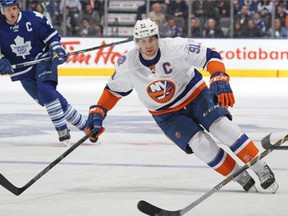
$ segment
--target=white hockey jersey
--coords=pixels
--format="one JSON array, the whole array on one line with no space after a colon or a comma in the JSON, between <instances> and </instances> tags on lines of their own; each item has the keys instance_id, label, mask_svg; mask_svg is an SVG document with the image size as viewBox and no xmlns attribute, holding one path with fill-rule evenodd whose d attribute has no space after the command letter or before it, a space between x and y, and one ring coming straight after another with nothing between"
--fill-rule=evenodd
<instances>
[{"instance_id":1,"label":"white hockey jersey","mask_svg":"<svg viewBox=\"0 0 288 216\"><path fill-rule=\"evenodd\" d=\"M116 73L112 76L107 84L107 88L115 95L119 97L125 96L129 92L135 89L140 100L148 109L153 115L161 114L182 109L184 107L194 99L200 93L202 89L207 87L203 79L201 73L196 69L202 67L204 69L208 61L213 61L213 55L207 55L207 52L213 52L208 48L203 46L191 39L177 38L164 38L159 40L159 46L161 54L159 61L154 67L148 67L143 65L139 58L139 50L135 48L119 58L115 65ZM216 57L215 61L221 61L221 57L220 59Z\"/></svg>"}]
</instances>

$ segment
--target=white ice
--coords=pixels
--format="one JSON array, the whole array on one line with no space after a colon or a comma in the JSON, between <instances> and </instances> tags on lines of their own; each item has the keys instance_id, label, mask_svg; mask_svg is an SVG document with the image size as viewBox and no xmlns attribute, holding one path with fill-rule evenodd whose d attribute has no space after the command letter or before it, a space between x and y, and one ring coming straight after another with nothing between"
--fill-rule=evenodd
<instances>
[{"instance_id":1,"label":"white ice","mask_svg":"<svg viewBox=\"0 0 288 216\"><path fill-rule=\"evenodd\" d=\"M0 216L138 216L145 215L137 210L137 202L143 199L161 207L171 210L177 210L190 204L207 192L224 179L193 155L186 155L166 138L157 127L146 110L140 103L134 92L127 97L122 99L118 104L109 114L105 122L106 131L101 137L101 144L90 144L88 140L64 159L19 196L16 196L0 186ZM49 164L64 152L67 148L60 144L56 133L45 110L34 102L24 91L19 82L12 83L8 77L2 76L0 80L1 99L0 104L0 172L18 187L22 187ZM232 78L231 83L236 99L236 106L230 110L236 123L253 139L262 151L260 140L273 131L271 142L275 142L288 132L288 78ZM273 215L282 216L288 216L288 185L287 181L288 173L288 151L275 151L268 155L265 159L275 173L280 190L275 194L247 193L235 182L231 182L188 212L186 216L269 216ZM89 106L96 103L108 77L60 77L58 89L74 107L78 109L83 115L87 116ZM72 142L77 142L84 134L71 126Z\"/></svg>"}]
</instances>

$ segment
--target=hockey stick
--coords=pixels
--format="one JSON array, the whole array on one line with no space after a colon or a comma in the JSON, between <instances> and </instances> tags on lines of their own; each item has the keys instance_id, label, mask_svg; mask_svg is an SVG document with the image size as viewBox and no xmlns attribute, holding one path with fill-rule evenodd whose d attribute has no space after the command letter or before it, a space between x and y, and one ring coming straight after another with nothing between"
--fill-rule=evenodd
<instances>
[{"instance_id":1,"label":"hockey stick","mask_svg":"<svg viewBox=\"0 0 288 216\"><path fill-rule=\"evenodd\" d=\"M22 187L17 187L14 185L6 178L1 174L0 175L0 184L9 191L17 196L21 194L27 189L44 175L50 170L57 164L73 151L85 141L92 135L96 132L92 131L91 132L87 134L74 144L67 150L51 163L33 178L27 183Z\"/></svg>"},{"instance_id":2,"label":"hockey stick","mask_svg":"<svg viewBox=\"0 0 288 216\"><path fill-rule=\"evenodd\" d=\"M139 201L137 206L140 211L148 215L153 216L181 216L185 214L193 208L209 197L213 194L218 191L224 186L230 182L234 179L240 174L263 158L271 152L274 150L270 149L267 149L255 158L228 177L222 181L209 191L204 194L199 198L198 199L187 206L179 210L173 211L163 209L143 200ZM278 141L273 145L277 146L281 146L280 145L288 140L288 135L285 136L285 137ZM271 134L269 134L269 135L263 138L261 142L263 144L270 143L270 138Z\"/></svg>"},{"instance_id":3,"label":"hockey stick","mask_svg":"<svg viewBox=\"0 0 288 216\"><path fill-rule=\"evenodd\" d=\"M94 47L89 48L76 51L68 53L67 56L68 57L76 54L80 54L82 53L91 51L104 48L121 44L129 42L133 40L132 36L131 38L130 36L128 39L116 42L114 42L107 44ZM11 66L13 70L14 69L22 67L29 66L40 63L45 62L51 60L52 57L51 56L39 59L37 59L32 61L21 63L14 65Z\"/></svg>"},{"instance_id":4,"label":"hockey stick","mask_svg":"<svg viewBox=\"0 0 288 216\"><path fill-rule=\"evenodd\" d=\"M265 149L276 150L288 150L288 146L279 146L271 144L271 142L263 142L261 143L263 148ZM285 142L285 138L287 138L287 136L283 138L283 142Z\"/></svg>"}]
</instances>

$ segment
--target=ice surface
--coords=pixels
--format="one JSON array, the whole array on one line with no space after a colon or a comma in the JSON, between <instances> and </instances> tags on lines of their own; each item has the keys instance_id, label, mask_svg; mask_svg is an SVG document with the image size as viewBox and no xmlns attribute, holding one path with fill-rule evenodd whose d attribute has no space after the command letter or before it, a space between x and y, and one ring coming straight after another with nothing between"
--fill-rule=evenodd
<instances>
[{"instance_id":1,"label":"ice surface","mask_svg":"<svg viewBox=\"0 0 288 216\"><path fill-rule=\"evenodd\" d=\"M166 138L157 127L147 111L140 103L134 92L127 97L122 99L110 113L105 122L106 131L101 137L101 144L91 144L87 141L63 160L18 197L0 186L0 216L11 216L130 216L145 215L137 210L137 202L143 199L166 209L176 210L190 204L224 179L220 176L193 155L186 155ZM45 109L35 103L24 91L19 82L12 83L8 77L2 76L0 80L0 172L14 184L21 187L64 152L67 148L58 143L58 137L46 113ZM273 132L272 139L273 143L288 132L288 78L231 78L231 83L236 99L236 106L230 109L234 119L249 136L254 140L261 150L260 140L269 133ZM288 194L288 151L275 151L264 159L274 171L280 187L276 195L267 194L245 193L237 183L232 182L191 210L186 216L206 216L210 215L223 216L288 216L288 208L287 202ZM60 77L59 91L66 97L68 101L84 115L87 116L89 106L96 102L108 78L90 77ZM78 141L84 134L71 126L72 143Z\"/></svg>"}]
</instances>

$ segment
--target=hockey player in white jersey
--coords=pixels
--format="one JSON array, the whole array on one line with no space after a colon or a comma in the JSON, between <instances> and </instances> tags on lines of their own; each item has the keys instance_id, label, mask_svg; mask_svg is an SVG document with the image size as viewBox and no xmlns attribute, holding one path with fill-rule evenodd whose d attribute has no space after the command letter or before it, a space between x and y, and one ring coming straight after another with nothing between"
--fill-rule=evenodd
<instances>
[{"instance_id":1,"label":"hockey player in white jersey","mask_svg":"<svg viewBox=\"0 0 288 216\"><path fill-rule=\"evenodd\" d=\"M160 39L158 25L149 19L143 19L136 22L133 34L136 46L135 48L119 58L115 65L115 72L108 82L97 104L90 107L88 121L88 129L95 129L99 131L89 139L92 139L104 132L103 124L108 111L112 109L118 100L135 90L140 100L147 108L162 131L179 147L188 154L194 153L199 158L220 174L227 176L237 170L240 166L233 157L215 143L210 134L229 147L236 156L246 164L257 156L259 151L253 141L233 122L227 108L234 105L234 96L229 84L229 78L219 53L190 39L180 38L166 38ZM261 160L251 167L259 178L262 188L270 192L275 193L278 187L273 173L265 161ZM256 190L254 179L245 171L235 179L246 191ZM211 74L210 83L210 88L208 88L197 68L203 68Z\"/></svg>"},{"instance_id":2,"label":"hockey player in white jersey","mask_svg":"<svg viewBox=\"0 0 288 216\"><path fill-rule=\"evenodd\" d=\"M13 82L19 80L26 91L33 99L46 108L49 115L58 133L60 142L69 143L70 135L66 120L81 130L85 130L86 121L78 111L70 105L62 95L56 89L58 83L57 66L65 62L67 58L65 51L60 42L60 36L57 32L42 14L36 12L20 10L19 0L0 0L1 9L0 22L0 74L4 75L9 74ZM17 64L42 58L49 56L53 57L51 61L40 63L34 66L27 66L13 70L10 64Z\"/></svg>"}]
</instances>

